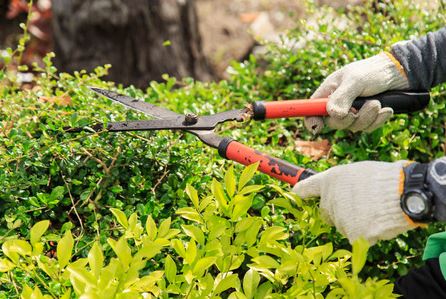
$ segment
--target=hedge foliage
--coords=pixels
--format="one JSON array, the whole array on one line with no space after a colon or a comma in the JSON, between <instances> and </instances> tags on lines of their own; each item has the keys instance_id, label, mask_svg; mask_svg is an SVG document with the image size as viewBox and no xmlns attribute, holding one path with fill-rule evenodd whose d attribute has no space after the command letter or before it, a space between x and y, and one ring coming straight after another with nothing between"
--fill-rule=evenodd
<instances>
[{"instance_id":1,"label":"hedge foliage","mask_svg":"<svg viewBox=\"0 0 446 299\"><path fill-rule=\"evenodd\" d=\"M428 9L405 0L399 0L348 8L342 11L308 5L308 13L322 16L313 24L301 22L284 39L282 44L269 46L266 55L231 65L231 78L221 82L203 83L187 79L179 81L166 75L162 84L154 82L144 91L102 80L109 66L99 67L91 75L83 71L72 74L59 73L52 64L50 54L45 60L45 66L33 66L34 82L28 86L21 84L16 69L28 36L26 32L16 50L8 49L0 55L6 66L0 72L0 191L1 209L0 231L3 256L0 263L0 298L78 297L89 298L104 298L105 283L122 298L135 298L135 292L144 297L213 297L250 298L268 293L274 298L300 296L333 298L371 294L383 298L390 295L391 286L385 279L393 280L419 264L426 237L433 232L444 229L440 224L403 235L391 241L381 242L370 249L360 280L357 276L367 247L360 241L356 246L351 268L349 243L319 219L314 201L302 201L281 189L278 182L260 174L242 174L238 184L252 186L248 191L236 187L235 173L242 173L244 168L238 165L225 172L232 163L223 161L214 150L205 147L193 136L180 132L84 133L73 135L63 132L64 126L81 126L99 122L140 119L144 116L96 96L85 87L92 86L112 89L180 112L213 113L242 106L250 101L307 98L328 74L347 63L373 55L397 41L417 36L444 26L446 17L444 5ZM218 132L292 162L321 171L337 164L366 160L394 161L401 159L428 161L444 155L445 87L441 86L432 91L433 99L428 109L416 115L395 117L382 128L370 134L325 130L320 137L312 137L303 128L301 120L285 120L223 125ZM329 157L315 162L295 150L295 138L304 139L327 138L333 146ZM248 226L258 228L255 234L245 234Z\"/></svg>"}]
</instances>

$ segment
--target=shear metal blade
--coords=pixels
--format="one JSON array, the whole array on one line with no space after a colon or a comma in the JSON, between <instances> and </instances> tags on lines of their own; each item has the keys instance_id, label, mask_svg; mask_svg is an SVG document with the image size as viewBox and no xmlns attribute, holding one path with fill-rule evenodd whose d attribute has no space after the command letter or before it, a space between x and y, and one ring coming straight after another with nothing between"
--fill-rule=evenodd
<instances>
[{"instance_id":1,"label":"shear metal blade","mask_svg":"<svg viewBox=\"0 0 446 299\"><path fill-rule=\"evenodd\" d=\"M142 101L111 91L102 89L95 87L89 87L89 89L109 99L120 103L130 108L143 112L148 115L159 119L174 118L180 115L182 115L165 108L164 108Z\"/></svg>"},{"instance_id":2,"label":"shear metal blade","mask_svg":"<svg viewBox=\"0 0 446 299\"><path fill-rule=\"evenodd\" d=\"M178 117L183 115L161 107L123 95L107 90L102 89L95 87L89 87L89 89L100 95L101 95L113 101L119 102L125 106L144 113L155 118L162 119L170 119ZM204 143L211 147L218 148L223 138L212 131L214 130L191 130L189 129L184 131L186 131L195 135Z\"/></svg>"}]
</instances>

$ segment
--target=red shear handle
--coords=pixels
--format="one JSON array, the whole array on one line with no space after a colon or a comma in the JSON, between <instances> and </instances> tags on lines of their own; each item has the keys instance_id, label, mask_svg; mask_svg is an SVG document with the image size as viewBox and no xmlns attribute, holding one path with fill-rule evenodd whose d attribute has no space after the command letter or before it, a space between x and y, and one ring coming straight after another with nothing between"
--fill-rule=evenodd
<instances>
[{"instance_id":1,"label":"red shear handle","mask_svg":"<svg viewBox=\"0 0 446 299\"><path fill-rule=\"evenodd\" d=\"M253 107L254 119L258 120L267 119L295 117L308 116L324 116L328 115L326 110L327 98L320 98L322 99L302 100L293 100L266 102L254 102ZM430 94L426 91L391 91L368 97L363 97L357 98L352 105L357 111L363 106L366 101L371 100L376 100L380 101L382 107L389 107L393 109L395 114L404 113L410 113L424 109L428 105L430 98Z\"/></svg>"},{"instance_id":2,"label":"red shear handle","mask_svg":"<svg viewBox=\"0 0 446 299\"><path fill-rule=\"evenodd\" d=\"M227 138L226 138L220 143L219 150L219 154L226 159L232 160L247 166L254 163L259 162L259 170L264 173L270 176L293 185L302 180L316 173L310 169L305 169L276 158L272 157L248 147L240 143Z\"/></svg>"},{"instance_id":3,"label":"red shear handle","mask_svg":"<svg viewBox=\"0 0 446 299\"><path fill-rule=\"evenodd\" d=\"M259 120L265 119L286 118L290 117L313 116L324 116L328 115L326 108L328 98L321 98L323 99L301 100L288 100L284 101L262 102L255 102L253 105L254 119Z\"/></svg>"}]
</instances>

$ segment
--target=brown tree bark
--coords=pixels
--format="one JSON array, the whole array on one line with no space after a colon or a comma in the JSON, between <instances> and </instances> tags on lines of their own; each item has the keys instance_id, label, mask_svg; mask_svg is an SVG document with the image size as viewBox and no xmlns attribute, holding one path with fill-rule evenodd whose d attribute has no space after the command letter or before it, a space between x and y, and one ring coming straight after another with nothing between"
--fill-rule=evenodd
<instances>
[{"instance_id":1,"label":"brown tree bark","mask_svg":"<svg viewBox=\"0 0 446 299\"><path fill-rule=\"evenodd\" d=\"M9 5L8 1L4 0L0 0L0 49L8 47L14 47L17 41L17 37L22 31L19 26L20 23L26 21L26 16L21 15L11 20L7 18L8 7Z\"/></svg>"},{"instance_id":2,"label":"brown tree bark","mask_svg":"<svg viewBox=\"0 0 446 299\"><path fill-rule=\"evenodd\" d=\"M93 0L89 1L81 0L53 0L53 29L56 57L56 64L60 70L70 72L82 69L90 70L99 65L112 64L109 79L125 84L133 84L140 87L146 87L150 80L161 80L161 76L165 73L178 78L190 76L200 80L208 80L212 78L212 73L203 54L198 26L194 0Z\"/></svg>"}]
</instances>

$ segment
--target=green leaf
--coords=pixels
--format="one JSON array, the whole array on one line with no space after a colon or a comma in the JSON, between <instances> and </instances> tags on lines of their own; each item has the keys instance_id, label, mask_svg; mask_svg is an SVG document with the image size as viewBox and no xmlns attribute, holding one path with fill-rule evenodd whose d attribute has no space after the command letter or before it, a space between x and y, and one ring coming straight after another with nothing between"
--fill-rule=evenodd
<instances>
[{"instance_id":1,"label":"green leaf","mask_svg":"<svg viewBox=\"0 0 446 299\"><path fill-rule=\"evenodd\" d=\"M185 191L186 191L187 196L188 195L192 202L194 206L198 211L199 208L199 199L197 191L192 185L188 184L187 183Z\"/></svg>"},{"instance_id":2,"label":"green leaf","mask_svg":"<svg viewBox=\"0 0 446 299\"><path fill-rule=\"evenodd\" d=\"M77 267L72 265L69 265L66 269L70 274L70 279L73 284L73 278L81 282L90 287L92 287L96 286L97 282L98 282L94 276L84 268Z\"/></svg>"},{"instance_id":3,"label":"green leaf","mask_svg":"<svg viewBox=\"0 0 446 299\"><path fill-rule=\"evenodd\" d=\"M236 189L236 181L233 169L233 168L232 164L226 172L224 177L225 187L228 194L232 199Z\"/></svg>"},{"instance_id":4,"label":"green leaf","mask_svg":"<svg viewBox=\"0 0 446 299\"><path fill-rule=\"evenodd\" d=\"M123 266L125 270L127 270L132 259L131 249L130 248L128 244L126 238L122 237L117 241L109 238L108 240L107 240L110 245L115 253L118 257L119 260Z\"/></svg>"},{"instance_id":5,"label":"green leaf","mask_svg":"<svg viewBox=\"0 0 446 299\"><path fill-rule=\"evenodd\" d=\"M212 192L218 204L218 207L222 209L223 213L226 213L228 206L228 204L224 194L223 188L221 184L221 183L214 179L213 179L211 187Z\"/></svg>"},{"instance_id":6,"label":"green leaf","mask_svg":"<svg viewBox=\"0 0 446 299\"><path fill-rule=\"evenodd\" d=\"M59 265L61 269L65 267L68 263L71 258L73 248L74 244L74 241L70 230L67 230L61 240L58 242L57 247L57 256L59 263Z\"/></svg>"},{"instance_id":7,"label":"green leaf","mask_svg":"<svg viewBox=\"0 0 446 299\"><path fill-rule=\"evenodd\" d=\"M50 195L52 201L53 200L61 200L63 197L65 192L65 188L62 186L56 186L52 191Z\"/></svg>"},{"instance_id":8,"label":"green leaf","mask_svg":"<svg viewBox=\"0 0 446 299\"><path fill-rule=\"evenodd\" d=\"M12 240L8 240L3 243L2 248L4 254L8 257L15 263L17 264L19 261L19 256L27 256L31 255L32 250L31 245L27 242L23 240L20 240L14 239Z\"/></svg>"},{"instance_id":9,"label":"green leaf","mask_svg":"<svg viewBox=\"0 0 446 299\"><path fill-rule=\"evenodd\" d=\"M254 269L249 269L245 274L243 280L243 287L244 293L248 299L252 298L255 293L260 281L260 276L257 271L253 270Z\"/></svg>"},{"instance_id":10,"label":"green leaf","mask_svg":"<svg viewBox=\"0 0 446 299\"><path fill-rule=\"evenodd\" d=\"M61 299L70 299L71 297L71 289L68 289L62 296L62 297L59 298Z\"/></svg>"},{"instance_id":11,"label":"green leaf","mask_svg":"<svg viewBox=\"0 0 446 299\"><path fill-rule=\"evenodd\" d=\"M257 240L258 235L261 227L262 225L262 220L259 220L257 219L246 232L245 234L246 238L246 242L248 246L252 246Z\"/></svg>"},{"instance_id":12,"label":"green leaf","mask_svg":"<svg viewBox=\"0 0 446 299\"><path fill-rule=\"evenodd\" d=\"M240 281L237 275L233 274L229 274L231 275L228 275L220 281L219 282L214 289L214 295L217 295L231 288L238 289L240 288Z\"/></svg>"},{"instance_id":13,"label":"green leaf","mask_svg":"<svg viewBox=\"0 0 446 299\"><path fill-rule=\"evenodd\" d=\"M228 297L228 299L247 299L247 297L242 293L238 291L235 291L231 293Z\"/></svg>"},{"instance_id":14,"label":"green leaf","mask_svg":"<svg viewBox=\"0 0 446 299\"><path fill-rule=\"evenodd\" d=\"M174 248L174 249L177 253L179 255L184 259L186 258L186 250L184 246L182 241L178 239L175 239L171 241L172 248Z\"/></svg>"},{"instance_id":15,"label":"green leaf","mask_svg":"<svg viewBox=\"0 0 446 299\"><path fill-rule=\"evenodd\" d=\"M119 223L125 228L129 227L128 226L128 223L127 218L124 212L120 210L115 208L112 208L110 209L113 214Z\"/></svg>"},{"instance_id":16,"label":"green leaf","mask_svg":"<svg viewBox=\"0 0 446 299\"><path fill-rule=\"evenodd\" d=\"M247 194L256 193L262 190L265 187L262 185L250 185L245 187L237 193L240 195L244 195Z\"/></svg>"},{"instance_id":17,"label":"green leaf","mask_svg":"<svg viewBox=\"0 0 446 299\"><path fill-rule=\"evenodd\" d=\"M177 268L176 264L169 254L166 258L165 261L165 274L167 279L170 283L174 283L176 279Z\"/></svg>"},{"instance_id":18,"label":"green leaf","mask_svg":"<svg viewBox=\"0 0 446 299\"><path fill-rule=\"evenodd\" d=\"M177 214L186 219L189 220L202 224L204 223L202 218L198 212L193 208L189 207L185 207L187 208L181 208L176 211L176 215Z\"/></svg>"},{"instance_id":19,"label":"green leaf","mask_svg":"<svg viewBox=\"0 0 446 299\"><path fill-rule=\"evenodd\" d=\"M250 165L246 167L245 168L242 173L239 180L238 191L241 191L243 188L253 177L258 168L259 164L259 162L257 162L255 163Z\"/></svg>"},{"instance_id":20,"label":"green leaf","mask_svg":"<svg viewBox=\"0 0 446 299\"><path fill-rule=\"evenodd\" d=\"M156 224L153 219L151 215L150 214L147 218L146 223L146 230L149 240L155 240L155 239L157 235L157 229Z\"/></svg>"},{"instance_id":21,"label":"green leaf","mask_svg":"<svg viewBox=\"0 0 446 299\"><path fill-rule=\"evenodd\" d=\"M101 247L99 243L100 242L95 242L90 250L88 254L88 259L90 268L96 278L99 279L100 274L103 264L104 258Z\"/></svg>"},{"instance_id":22,"label":"green leaf","mask_svg":"<svg viewBox=\"0 0 446 299\"><path fill-rule=\"evenodd\" d=\"M279 240L284 240L288 238L289 236L288 234L284 232L285 228L277 226L273 226L268 228L263 232L260 240L260 244L269 243Z\"/></svg>"},{"instance_id":23,"label":"green leaf","mask_svg":"<svg viewBox=\"0 0 446 299\"><path fill-rule=\"evenodd\" d=\"M164 272L162 271L154 271L148 275L143 277L133 284L132 288L134 288L139 292L150 292L155 293L156 287L155 289L155 284L161 281L164 274ZM135 294L131 294L128 298L136 298L137 294L136 292Z\"/></svg>"},{"instance_id":24,"label":"green leaf","mask_svg":"<svg viewBox=\"0 0 446 299\"><path fill-rule=\"evenodd\" d=\"M267 295L271 294L273 289L272 283L269 281L266 282L260 285L256 291L254 299L262 299L267 298Z\"/></svg>"},{"instance_id":25,"label":"green leaf","mask_svg":"<svg viewBox=\"0 0 446 299\"><path fill-rule=\"evenodd\" d=\"M205 271L213 265L216 261L217 257L206 257L199 259L193 268L193 271L192 271L195 277L200 278L202 277Z\"/></svg>"},{"instance_id":26,"label":"green leaf","mask_svg":"<svg viewBox=\"0 0 446 299\"><path fill-rule=\"evenodd\" d=\"M251 260L257 264L257 266L264 268L273 268L275 269L279 267L280 265L278 262L271 257L267 255L262 255L254 258Z\"/></svg>"},{"instance_id":27,"label":"green leaf","mask_svg":"<svg viewBox=\"0 0 446 299\"><path fill-rule=\"evenodd\" d=\"M369 244L368 241L361 237L361 238L357 239L353 244L352 257L352 265L353 275L358 275L359 273L362 269L365 264L367 257L367 252L369 248Z\"/></svg>"},{"instance_id":28,"label":"green leaf","mask_svg":"<svg viewBox=\"0 0 446 299\"><path fill-rule=\"evenodd\" d=\"M183 225L181 226L186 235L187 235L191 237L200 244L203 245L204 245L205 239L204 235L201 229L193 225Z\"/></svg>"},{"instance_id":29,"label":"green leaf","mask_svg":"<svg viewBox=\"0 0 446 299\"><path fill-rule=\"evenodd\" d=\"M142 257L146 259L150 259L152 258L161 251L162 247L162 246L154 242L150 241L148 242L144 242L144 243L143 247L139 250L137 254Z\"/></svg>"},{"instance_id":30,"label":"green leaf","mask_svg":"<svg viewBox=\"0 0 446 299\"><path fill-rule=\"evenodd\" d=\"M340 258L347 257L345 258L350 258L352 255L350 251L343 249L338 249L340 250L336 250L329 258L329 260L334 260Z\"/></svg>"},{"instance_id":31,"label":"green leaf","mask_svg":"<svg viewBox=\"0 0 446 299\"><path fill-rule=\"evenodd\" d=\"M30 233L30 243L34 246L38 241L39 243L40 239L42 236L47 230L49 226L50 222L48 220L44 220L37 223L31 228Z\"/></svg>"},{"instance_id":32,"label":"green leaf","mask_svg":"<svg viewBox=\"0 0 446 299\"><path fill-rule=\"evenodd\" d=\"M13 270L15 268L15 264L10 261L10 260L5 258L1 258L0 261L0 272L7 272Z\"/></svg>"},{"instance_id":33,"label":"green leaf","mask_svg":"<svg viewBox=\"0 0 446 299\"><path fill-rule=\"evenodd\" d=\"M246 196L236 195L233 201L234 203L234 207L231 218L234 221L239 219L240 217L245 216L252 204L252 196Z\"/></svg>"},{"instance_id":34,"label":"green leaf","mask_svg":"<svg viewBox=\"0 0 446 299\"><path fill-rule=\"evenodd\" d=\"M194 240L191 240L188 244L188 245L185 256L185 263L188 264L192 264L195 259L196 259L197 255L197 249L196 244Z\"/></svg>"},{"instance_id":35,"label":"green leaf","mask_svg":"<svg viewBox=\"0 0 446 299\"><path fill-rule=\"evenodd\" d=\"M171 219L170 217L161 222L161 223L158 229L158 237L161 238L165 237L168 233L170 228L171 223Z\"/></svg>"}]
</instances>

